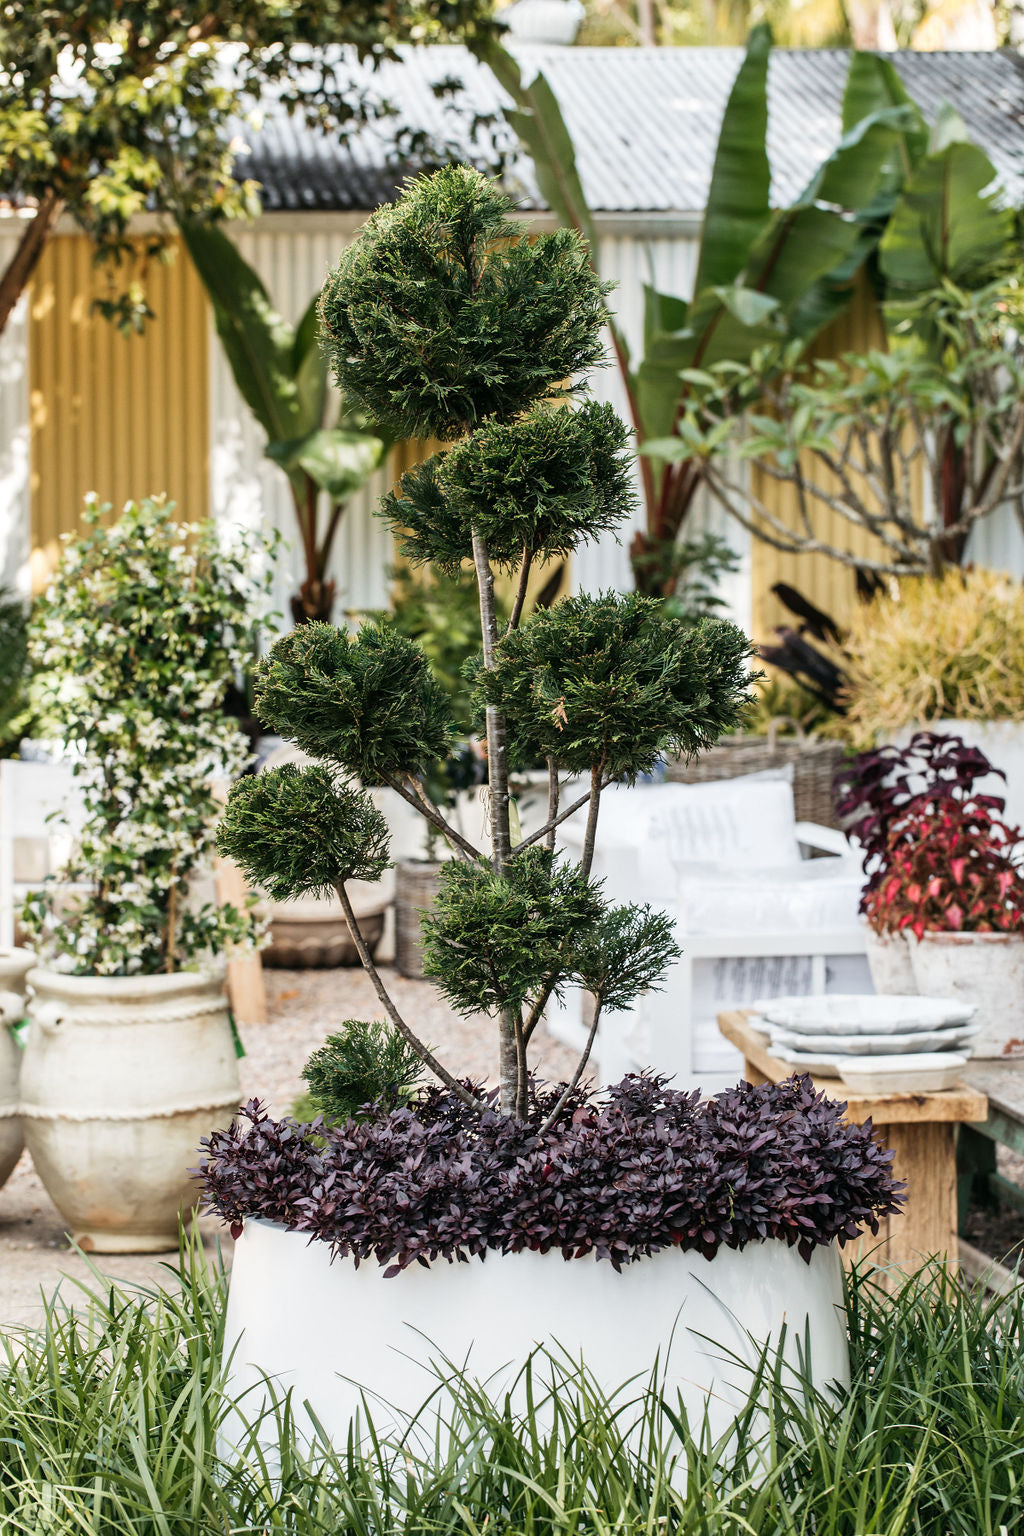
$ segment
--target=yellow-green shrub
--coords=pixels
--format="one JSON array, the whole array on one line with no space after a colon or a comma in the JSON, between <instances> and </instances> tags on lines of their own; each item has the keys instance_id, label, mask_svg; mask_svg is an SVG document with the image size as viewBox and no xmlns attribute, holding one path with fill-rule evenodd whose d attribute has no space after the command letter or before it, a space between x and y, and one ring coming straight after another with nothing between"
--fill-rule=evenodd
<instances>
[{"instance_id":1,"label":"yellow-green shrub","mask_svg":"<svg viewBox=\"0 0 1024 1536\"><path fill-rule=\"evenodd\" d=\"M940 578L905 579L858 611L846 637L849 711L845 721L846 733L858 747L907 726L941 720L1024 720L1024 586L995 571L950 569Z\"/></svg>"}]
</instances>

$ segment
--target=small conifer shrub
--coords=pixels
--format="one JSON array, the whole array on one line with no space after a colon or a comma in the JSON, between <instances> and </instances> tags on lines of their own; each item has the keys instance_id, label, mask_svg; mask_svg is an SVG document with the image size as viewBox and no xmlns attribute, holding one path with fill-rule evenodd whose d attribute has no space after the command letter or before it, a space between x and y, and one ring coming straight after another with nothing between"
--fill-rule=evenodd
<instances>
[{"instance_id":1,"label":"small conifer shrub","mask_svg":"<svg viewBox=\"0 0 1024 1536\"><path fill-rule=\"evenodd\" d=\"M493 1016L501 1045L497 1113L547 1132L574 1101L603 1009L626 1009L678 953L668 921L644 906L613 907L591 877L601 794L612 782L633 782L666 752L695 754L738 725L748 702L750 644L733 625L709 617L690 627L656 601L631 595L574 596L524 618L526 584L535 561L566 555L627 517L632 508L626 430L609 406L574 402L580 371L601 361L602 292L579 237L566 230L529 239L494 184L461 166L410 182L399 202L375 212L327 280L319 311L337 383L388 435L433 437L451 445L407 475L380 508L411 561L451 574L471 566L477 583L483 645L469 671L486 743L490 809L488 846L479 848L447 821L425 792L425 778L457 749L450 697L433 679L423 650L392 627L368 622L353 637L313 622L280 641L259 668L254 689L259 717L318 761L314 769L270 772L234 788L222 822L220 848L275 897L334 887L391 1029L469 1115L480 1116L484 1102L453 1066L439 1061L398 1009L364 944L346 887L349 879L377 879L387 859L386 835L365 788L386 784L420 812L452 847L434 912L423 924L426 970L456 1009ZM538 1120L531 1092L529 1042L549 999L570 982L588 986L596 1001L591 1037L570 1080ZM548 815L543 827L514 843L508 788L510 765L539 758L549 766ZM560 823L587 809L583 858L569 863L555 849ZM494 570L514 572L516 594L508 621L498 623ZM315 1102L328 1109L330 1059L316 1068ZM588 792L565 805L566 776L583 776ZM383 1055L383 1021L362 1059L371 1065ZM355 1046L349 1030L343 1055L351 1065Z\"/></svg>"}]
</instances>

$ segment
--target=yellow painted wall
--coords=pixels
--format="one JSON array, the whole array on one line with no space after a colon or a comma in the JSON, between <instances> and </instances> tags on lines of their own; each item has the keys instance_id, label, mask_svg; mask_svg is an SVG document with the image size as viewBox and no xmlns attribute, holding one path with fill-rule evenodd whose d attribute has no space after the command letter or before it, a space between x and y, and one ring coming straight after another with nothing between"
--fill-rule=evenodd
<instances>
[{"instance_id":1,"label":"yellow painted wall","mask_svg":"<svg viewBox=\"0 0 1024 1536\"><path fill-rule=\"evenodd\" d=\"M792 586L843 625L850 618L856 601L855 580L852 569L821 554L786 554L755 538L752 550L753 629L757 641L770 639L774 625L795 621L772 594L772 585L782 582ZM867 285L863 282L849 308L821 333L810 352L813 357L834 357L848 351L863 351L886 344L881 316ZM873 542L869 536L820 504L813 504L813 523L818 536L858 555L869 555ZM798 515L793 488L778 483L754 468L751 477L751 491L779 518L796 527Z\"/></svg>"},{"instance_id":2,"label":"yellow painted wall","mask_svg":"<svg viewBox=\"0 0 1024 1536\"><path fill-rule=\"evenodd\" d=\"M177 250L171 263L150 260L145 276L147 299L156 316L141 335L126 337L91 307L94 299L109 296L109 273L93 266L91 242L74 234L53 239L33 280L30 304L31 499L34 584L42 586L58 554L60 534L77 530L84 495L93 491L116 508L127 500L166 491L188 522L204 517L208 510L209 421L206 308L202 289L192 267Z\"/></svg>"}]
</instances>

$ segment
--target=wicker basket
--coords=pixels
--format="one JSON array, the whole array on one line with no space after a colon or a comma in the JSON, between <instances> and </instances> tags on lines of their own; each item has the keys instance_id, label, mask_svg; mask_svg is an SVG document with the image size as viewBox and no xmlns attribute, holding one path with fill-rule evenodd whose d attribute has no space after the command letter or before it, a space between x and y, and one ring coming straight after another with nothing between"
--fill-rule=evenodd
<instances>
[{"instance_id":1,"label":"wicker basket","mask_svg":"<svg viewBox=\"0 0 1024 1536\"><path fill-rule=\"evenodd\" d=\"M845 750L841 743L808 736L795 723L781 717L772 721L765 736L743 735L726 736L696 761L669 763L667 781L679 783L701 783L735 778L746 774L792 765L795 812L797 820L813 822L830 827L838 827L833 798L832 780L845 755ZM784 724L794 726L796 736L779 736L779 727Z\"/></svg>"},{"instance_id":2,"label":"wicker basket","mask_svg":"<svg viewBox=\"0 0 1024 1536\"><path fill-rule=\"evenodd\" d=\"M395 868L395 964L400 974L412 978L423 978L420 924L423 913L431 908L438 891L442 863L422 860L399 860Z\"/></svg>"}]
</instances>

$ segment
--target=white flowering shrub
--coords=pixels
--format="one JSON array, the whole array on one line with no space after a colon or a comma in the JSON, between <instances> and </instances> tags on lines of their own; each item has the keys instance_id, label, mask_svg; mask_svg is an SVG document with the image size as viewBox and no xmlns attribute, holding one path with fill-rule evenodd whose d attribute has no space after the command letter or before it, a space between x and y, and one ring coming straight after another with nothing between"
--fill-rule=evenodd
<instances>
[{"instance_id":1,"label":"white flowering shrub","mask_svg":"<svg viewBox=\"0 0 1024 1536\"><path fill-rule=\"evenodd\" d=\"M161 498L130 502L112 525L100 521L109 508L86 499L87 535L66 547L51 586L33 613L30 646L35 664L45 673L49 714L58 721L80 783L86 818L72 855L55 880L29 898L22 917L45 964L80 975L135 975L194 968L203 957L256 941L253 915L196 898L197 887L212 865L214 831L220 808L218 789L241 773L248 756L247 738L222 708L227 689L253 657L265 608L270 572L266 546L258 536L241 533L225 544L213 523L182 525L172 519L173 504Z\"/></svg>"}]
</instances>

